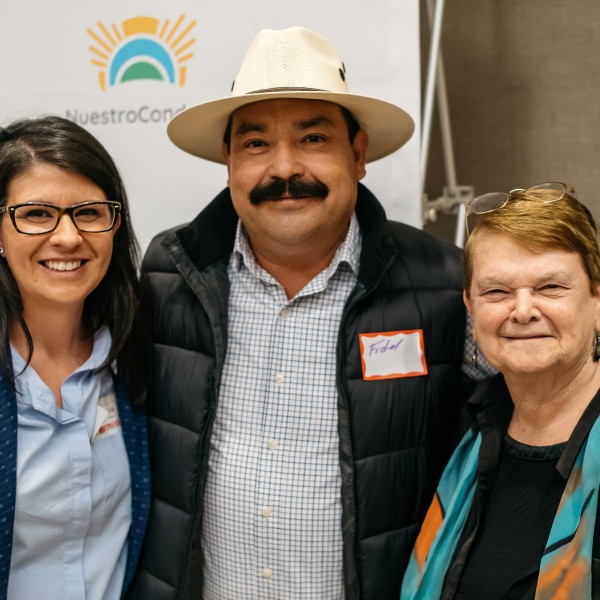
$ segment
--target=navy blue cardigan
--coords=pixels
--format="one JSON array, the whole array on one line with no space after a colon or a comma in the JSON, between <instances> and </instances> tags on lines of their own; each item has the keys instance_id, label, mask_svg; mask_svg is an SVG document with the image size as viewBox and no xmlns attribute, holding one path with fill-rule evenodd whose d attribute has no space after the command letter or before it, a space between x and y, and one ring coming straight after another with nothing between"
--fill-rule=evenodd
<instances>
[{"instance_id":1,"label":"navy blue cardigan","mask_svg":"<svg viewBox=\"0 0 600 600\"><path fill-rule=\"evenodd\" d=\"M119 414L129 463L132 487L132 521L128 537L128 555L123 590L127 588L133 576L143 540L149 513L151 494L146 418L143 409L134 409L128 399L128 394L122 385L115 379L115 389ZM4 375L0 373L0 599L6 599L11 560L16 488L17 433L17 410L15 393L8 384Z\"/></svg>"}]
</instances>

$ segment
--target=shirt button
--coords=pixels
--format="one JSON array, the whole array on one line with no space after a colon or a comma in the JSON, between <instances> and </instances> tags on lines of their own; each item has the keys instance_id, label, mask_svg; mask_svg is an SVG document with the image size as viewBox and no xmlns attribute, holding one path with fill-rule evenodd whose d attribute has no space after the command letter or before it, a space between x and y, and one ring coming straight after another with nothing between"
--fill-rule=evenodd
<instances>
[{"instance_id":1,"label":"shirt button","mask_svg":"<svg viewBox=\"0 0 600 600\"><path fill-rule=\"evenodd\" d=\"M285 307L281 310L280 314L283 319L287 319L290 316L291 310L289 307Z\"/></svg>"},{"instance_id":2,"label":"shirt button","mask_svg":"<svg viewBox=\"0 0 600 600\"><path fill-rule=\"evenodd\" d=\"M275 375L274 379L276 384L278 385L282 385L284 382L284 374L280 372L277 372Z\"/></svg>"},{"instance_id":3,"label":"shirt button","mask_svg":"<svg viewBox=\"0 0 600 600\"><path fill-rule=\"evenodd\" d=\"M277 450L278 448L278 442L275 440L270 440L269 442L268 440L267 446L269 450Z\"/></svg>"},{"instance_id":4,"label":"shirt button","mask_svg":"<svg viewBox=\"0 0 600 600\"><path fill-rule=\"evenodd\" d=\"M272 509L269 507L263 507L261 511L262 516L266 518L268 518L272 516Z\"/></svg>"},{"instance_id":5,"label":"shirt button","mask_svg":"<svg viewBox=\"0 0 600 600\"><path fill-rule=\"evenodd\" d=\"M263 568L261 572L261 576L268 579L272 578L273 574L272 570L269 568Z\"/></svg>"}]
</instances>

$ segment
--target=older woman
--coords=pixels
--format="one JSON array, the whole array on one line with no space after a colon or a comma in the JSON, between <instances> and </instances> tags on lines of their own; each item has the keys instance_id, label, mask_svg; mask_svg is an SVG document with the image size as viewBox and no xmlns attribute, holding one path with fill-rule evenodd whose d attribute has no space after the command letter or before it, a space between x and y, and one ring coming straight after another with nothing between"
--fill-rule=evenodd
<instances>
[{"instance_id":1,"label":"older woman","mask_svg":"<svg viewBox=\"0 0 600 600\"><path fill-rule=\"evenodd\" d=\"M15 122L0 130L0 326L2 343L0 347L0 598L16 599L119 599L132 576L142 541L149 508L149 478L146 431L143 411L144 375L140 352L144 332L139 316L140 285L137 274L137 246L130 227L128 205L123 185L112 159L94 137L70 121L55 116Z\"/></svg>"},{"instance_id":2,"label":"older woman","mask_svg":"<svg viewBox=\"0 0 600 600\"><path fill-rule=\"evenodd\" d=\"M475 343L500 374L480 385L467 404L471 426L446 468L418 538L402 588L401 599L565 599L574 600L600 597L597 513L600 472L600 257L597 226L588 210L576 199L571 186L550 182L507 194L489 194L474 199L466 210L478 218L465 248L465 301L473 321Z\"/></svg>"}]
</instances>

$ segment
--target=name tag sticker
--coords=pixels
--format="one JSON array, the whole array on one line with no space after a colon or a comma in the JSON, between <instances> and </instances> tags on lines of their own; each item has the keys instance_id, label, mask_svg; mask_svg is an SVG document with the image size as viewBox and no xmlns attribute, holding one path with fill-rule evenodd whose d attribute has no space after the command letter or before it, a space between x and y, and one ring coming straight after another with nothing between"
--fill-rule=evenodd
<instances>
[{"instance_id":1,"label":"name tag sticker","mask_svg":"<svg viewBox=\"0 0 600 600\"><path fill-rule=\"evenodd\" d=\"M95 443L105 438L118 433L121 428L121 423L119 418L115 396L111 394L100 399L98 403L94 429L91 441Z\"/></svg>"},{"instance_id":2,"label":"name tag sticker","mask_svg":"<svg viewBox=\"0 0 600 600\"><path fill-rule=\"evenodd\" d=\"M427 375L428 371L424 352L423 329L415 330L359 334L363 375L363 380L374 380L410 377Z\"/></svg>"}]
</instances>

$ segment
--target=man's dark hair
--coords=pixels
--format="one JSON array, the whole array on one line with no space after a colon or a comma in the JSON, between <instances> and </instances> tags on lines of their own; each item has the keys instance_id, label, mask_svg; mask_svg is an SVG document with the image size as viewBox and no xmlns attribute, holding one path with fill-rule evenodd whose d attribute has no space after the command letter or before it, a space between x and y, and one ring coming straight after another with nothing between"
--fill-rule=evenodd
<instances>
[{"instance_id":1,"label":"man's dark hair","mask_svg":"<svg viewBox=\"0 0 600 600\"><path fill-rule=\"evenodd\" d=\"M350 143L353 144L355 138L361 126L351 112L346 108L340 105L338 105L347 124ZM231 138L232 117L233 113L229 117L223 137L223 141L227 147L227 151L230 152Z\"/></svg>"},{"instance_id":2,"label":"man's dark hair","mask_svg":"<svg viewBox=\"0 0 600 600\"><path fill-rule=\"evenodd\" d=\"M131 227L128 202L123 183L116 166L108 153L95 137L74 122L57 116L46 116L40 118L18 120L0 129L0 206L6 205L9 185L15 178L40 165L52 165L64 171L85 177L99 187L108 199L121 202L120 225L114 236L112 257L104 278L85 300L84 311L86 334L93 335L102 325L107 325L111 333L112 343L104 367L116 361L119 375L133 394L143 395L145 373L139 352L144 349L147 335L143 317L140 312L141 283L138 275L139 259L139 248ZM0 286L2 290L0 305L0 331L3 341L0 345L0 367L14 386L14 375L8 340L10 324L19 323L27 339L28 350L27 363L32 359L33 342L23 315L23 304L17 284L6 260L0 260Z\"/></svg>"}]
</instances>

